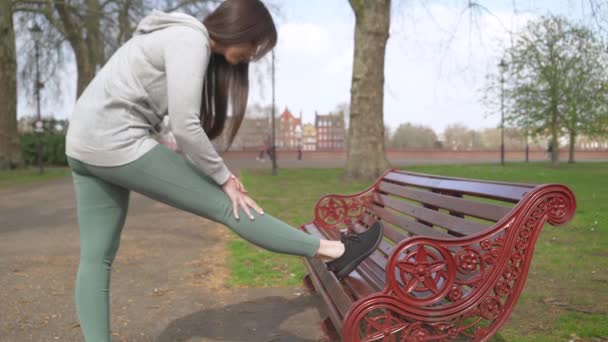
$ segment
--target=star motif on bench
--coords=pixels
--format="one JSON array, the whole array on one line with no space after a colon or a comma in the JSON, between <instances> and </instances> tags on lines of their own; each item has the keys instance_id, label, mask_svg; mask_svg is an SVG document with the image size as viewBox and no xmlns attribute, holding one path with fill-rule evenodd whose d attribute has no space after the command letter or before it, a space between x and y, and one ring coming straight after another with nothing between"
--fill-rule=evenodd
<instances>
[{"instance_id":1,"label":"star motif on bench","mask_svg":"<svg viewBox=\"0 0 608 342\"><path fill-rule=\"evenodd\" d=\"M378 340L378 339L387 337L397 333L407 327L409 323L403 322L393 315L391 315L391 311L388 308L385 315L370 317L365 317L364 319L367 325L364 337L361 342L369 342ZM371 331L371 327L375 329L375 331Z\"/></svg>"},{"instance_id":2,"label":"star motif on bench","mask_svg":"<svg viewBox=\"0 0 608 342\"><path fill-rule=\"evenodd\" d=\"M406 286L406 292L409 293L417 289L421 282L426 287L418 289L419 290L424 291L429 290L435 294L439 292L435 279L432 274L438 274L446 266L446 262L437 258L434 253L427 253L426 249L423 245L419 245L416 251L410 254L404 260L409 260L412 258L412 254L415 254L415 262L405 261L401 261L397 263L397 267L403 272L411 276L409 281L403 277L402 277ZM429 257L434 261L428 261Z\"/></svg>"},{"instance_id":3,"label":"star motif on bench","mask_svg":"<svg viewBox=\"0 0 608 342\"><path fill-rule=\"evenodd\" d=\"M327 203L323 208L323 217L326 221L331 222L335 222L341 220L344 214L344 203L335 199L330 198Z\"/></svg>"}]
</instances>

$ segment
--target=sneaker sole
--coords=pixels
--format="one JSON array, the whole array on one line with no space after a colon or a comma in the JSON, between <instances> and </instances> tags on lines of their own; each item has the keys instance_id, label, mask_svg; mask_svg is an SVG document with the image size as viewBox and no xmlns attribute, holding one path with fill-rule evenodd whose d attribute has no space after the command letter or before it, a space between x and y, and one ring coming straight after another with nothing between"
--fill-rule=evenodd
<instances>
[{"instance_id":1,"label":"sneaker sole","mask_svg":"<svg viewBox=\"0 0 608 342\"><path fill-rule=\"evenodd\" d=\"M354 259L341 270L335 273L337 278L342 279L353 271L358 266L361 261L365 259L373 253L378 247L383 238L383 226L380 222L382 228L379 236L373 247L370 252L362 255Z\"/></svg>"}]
</instances>

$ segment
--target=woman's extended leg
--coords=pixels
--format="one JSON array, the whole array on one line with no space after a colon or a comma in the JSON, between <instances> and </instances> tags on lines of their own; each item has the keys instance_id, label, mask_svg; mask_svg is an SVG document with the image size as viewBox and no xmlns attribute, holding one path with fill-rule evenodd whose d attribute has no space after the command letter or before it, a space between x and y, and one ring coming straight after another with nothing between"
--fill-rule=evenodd
<instances>
[{"instance_id":1,"label":"woman's extended leg","mask_svg":"<svg viewBox=\"0 0 608 342\"><path fill-rule=\"evenodd\" d=\"M106 181L126 189L132 190L169 205L226 225L241 237L254 244L274 252L311 257L316 256L321 244L319 238L289 225L266 212L262 215L251 209L254 220L250 220L243 210L239 207L239 221L233 216L232 203L221 187L185 158L173 152L163 145L159 144L140 158L128 164L114 167L102 167L85 164L88 172ZM340 242L325 243L323 248L336 250L334 258L339 256L343 250Z\"/></svg>"},{"instance_id":2,"label":"woman's extended leg","mask_svg":"<svg viewBox=\"0 0 608 342\"><path fill-rule=\"evenodd\" d=\"M80 260L76 278L75 300L77 313L85 340L99 342L110 342L110 309L109 296L110 280L112 265L119 247L121 233L127 215L129 199L129 190L107 182L92 175L85 170L83 164L77 161L68 159L72 172L77 202L77 216L80 232Z\"/></svg>"}]
</instances>

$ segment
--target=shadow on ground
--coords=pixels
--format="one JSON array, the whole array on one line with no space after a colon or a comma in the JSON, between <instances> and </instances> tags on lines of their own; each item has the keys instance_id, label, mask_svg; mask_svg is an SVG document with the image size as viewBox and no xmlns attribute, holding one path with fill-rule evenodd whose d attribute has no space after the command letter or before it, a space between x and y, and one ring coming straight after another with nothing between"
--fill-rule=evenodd
<instances>
[{"instance_id":1,"label":"shadow on ground","mask_svg":"<svg viewBox=\"0 0 608 342\"><path fill-rule=\"evenodd\" d=\"M160 342L196 340L200 338L204 341L210 340L235 341L288 341L293 342L316 341L296 335L298 329L304 332L310 328L307 324L298 326L298 316L306 309L315 309L319 306L318 299L314 296L303 295L292 299L277 296L265 297L226 306L220 308L200 311L183 317L171 322L155 341Z\"/></svg>"}]
</instances>

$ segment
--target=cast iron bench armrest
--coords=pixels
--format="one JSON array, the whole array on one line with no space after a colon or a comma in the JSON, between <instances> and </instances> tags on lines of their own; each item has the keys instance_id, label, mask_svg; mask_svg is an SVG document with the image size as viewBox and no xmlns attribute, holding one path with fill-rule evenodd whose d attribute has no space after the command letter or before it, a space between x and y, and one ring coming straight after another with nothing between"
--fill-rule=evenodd
<instances>
[{"instance_id":1,"label":"cast iron bench armrest","mask_svg":"<svg viewBox=\"0 0 608 342\"><path fill-rule=\"evenodd\" d=\"M370 327L365 338L378 337L385 333L401 332L401 337L439 340L465 336L476 341L488 341L504 323L510 314L523 288L531 261L535 242L545 222L549 221L553 225L563 225L573 217L576 205L574 196L568 188L557 184L536 186L514 207L512 211L490 229L468 237L449 239L416 236L404 240L396 246L387 263L387 269L395 271L386 273L386 285L383 291L360 298L352 304L345 315L342 330L343 341L358 341L361 326Z\"/></svg>"}]
</instances>

